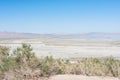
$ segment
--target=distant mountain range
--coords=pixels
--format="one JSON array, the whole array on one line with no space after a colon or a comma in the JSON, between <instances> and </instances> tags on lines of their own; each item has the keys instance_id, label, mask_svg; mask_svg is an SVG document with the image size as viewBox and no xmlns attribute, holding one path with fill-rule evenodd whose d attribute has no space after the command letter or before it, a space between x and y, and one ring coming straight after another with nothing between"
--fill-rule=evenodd
<instances>
[{"instance_id":1,"label":"distant mountain range","mask_svg":"<svg viewBox=\"0 0 120 80\"><path fill-rule=\"evenodd\" d=\"M23 33L11 32L0 32L0 38L27 38L39 36L40 34L27 33Z\"/></svg>"},{"instance_id":2,"label":"distant mountain range","mask_svg":"<svg viewBox=\"0 0 120 80\"><path fill-rule=\"evenodd\" d=\"M43 34L29 33L24 33L10 32L0 32L0 39L2 39L6 38L4 39L9 38L35 38L44 37L57 39L61 38L59 39L120 39L120 33L105 33L95 32L87 33L73 34Z\"/></svg>"}]
</instances>

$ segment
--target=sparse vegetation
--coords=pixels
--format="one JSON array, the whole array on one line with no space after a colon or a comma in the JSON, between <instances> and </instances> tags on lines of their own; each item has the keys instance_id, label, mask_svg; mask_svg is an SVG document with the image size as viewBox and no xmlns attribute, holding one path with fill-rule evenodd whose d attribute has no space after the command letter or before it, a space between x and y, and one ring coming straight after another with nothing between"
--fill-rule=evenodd
<instances>
[{"instance_id":1,"label":"sparse vegetation","mask_svg":"<svg viewBox=\"0 0 120 80\"><path fill-rule=\"evenodd\" d=\"M30 79L35 80L35 78L39 78L42 79L42 77L48 77L52 75L61 74L75 74L80 75L80 74L84 75L93 76L108 76L119 77L120 73L120 60L115 58L111 56L110 57L98 58L83 58L77 61L73 62L69 61L70 60L56 59L51 56L48 56L44 58L40 58L36 57L34 52L32 50L31 46L28 44L22 44L22 46L14 50L12 54L9 53L9 48L2 46L0 46L0 80L6 79L11 80L15 80Z\"/></svg>"}]
</instances>

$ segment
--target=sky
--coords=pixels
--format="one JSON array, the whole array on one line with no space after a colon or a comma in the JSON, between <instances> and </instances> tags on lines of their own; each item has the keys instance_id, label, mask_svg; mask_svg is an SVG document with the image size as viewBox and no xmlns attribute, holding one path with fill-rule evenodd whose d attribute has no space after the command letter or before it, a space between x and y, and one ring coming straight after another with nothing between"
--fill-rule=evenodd
<instances>
[{"instance_id":1,"label":"sky","mask_svg":"<svg viewBox=\"0 0 120 80\"><path fill-rule=\"evenodd\" d=\"M80 33L99 32L110 32L119 33L120 31L120 0L0 0L0 31L15 32L34 33L48 34L53 33L61 34L72 33Z\"/></svg>"}]
</instances>

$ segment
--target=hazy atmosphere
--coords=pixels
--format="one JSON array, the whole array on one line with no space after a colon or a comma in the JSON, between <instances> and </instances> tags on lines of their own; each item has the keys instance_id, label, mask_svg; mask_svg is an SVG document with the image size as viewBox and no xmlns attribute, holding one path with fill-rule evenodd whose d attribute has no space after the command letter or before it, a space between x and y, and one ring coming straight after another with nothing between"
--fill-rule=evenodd
<instances>
[{"instance_id":1,"label":"hazy atmosphere","mask_svg":"<svg viewBox=\"0 0 120 80\"><path fill-rule=\"evenodd\" d=\"M120 32L120 0L0 0L0 31L15 32L35 33L40 33L44 34L49 33L73 33L78 33L97 32L116 32L114 33Z\"/></svg>"},{"instance_id":2,"label":"hazy atmosphere","mask_svg":"<svg viewBox=\"0 0 120 80\"><path fill-rule=\"evenodd\" d=\"M0 80L120 80L120 0L0 0Z\"/></svg>"}]
</instances>

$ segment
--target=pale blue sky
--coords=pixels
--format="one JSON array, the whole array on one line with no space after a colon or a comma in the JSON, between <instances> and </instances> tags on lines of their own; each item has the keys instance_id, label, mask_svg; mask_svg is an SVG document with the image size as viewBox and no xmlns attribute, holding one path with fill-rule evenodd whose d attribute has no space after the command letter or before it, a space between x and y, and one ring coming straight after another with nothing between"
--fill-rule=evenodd
<instances>
[{"instance_id":1,"label":"pale blue sky","mask_svg":"<svg viewBox=\"0 0 120 80\"><path fill-rule=\"evenodd\" d=\"M17 32L36 33L40 33L44 34L49 33L73 33L79 33L98 32L120 32L120 0L0 0L0 31Z\"/></svg>"}]
</instances>

